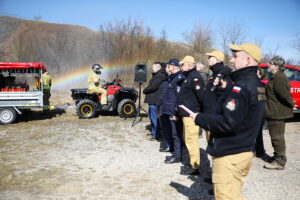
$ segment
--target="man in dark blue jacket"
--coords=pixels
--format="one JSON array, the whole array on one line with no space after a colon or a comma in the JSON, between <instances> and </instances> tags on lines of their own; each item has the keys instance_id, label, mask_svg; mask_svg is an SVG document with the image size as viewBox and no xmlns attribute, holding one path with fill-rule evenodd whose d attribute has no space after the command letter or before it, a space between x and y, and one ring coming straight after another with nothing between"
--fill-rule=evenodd
<instances>
[{"instance_id":1,"label":"man in dark blue jacket","mask_svg":"<svg viewBox=\"0 0 300 200\"><path fill-rule=\"evenodd\" d=\"M176 163L181 161L182 136L180 130L180 125L181 121L177 117L177 97L180 91L181 85L185 78L183 74L180 70L179 59L173 58L167 63L167 67L171 74L168 77L168 84L164 96L164 100L162 104L163 123L167 125L165 130L167 135L172 135L172 141L169 141L169 145L174 144L172 156L166 158L165 163L171 164L172 163Z\"/></svg>"},{"instance_id":2,"label":"man in dark blue jacket","mask_svg":"<svg viewBox=\"0 0 300 200\"><path fill-rule=\"evenodd\" d=\"M264 88L257 75L257 67L261 59L261 51L259 47L253 44L247 43L240 45L230 45L233 55L231 61L233 65L233 72L230 74L234 83L230 91L222 96L216 104L216 113L211 114L201 113L197 114L195 113L191 114L191 118L195 119L195 123L212 132L208 145L207 151L212 157L212 179L214 186L214 191L215 199L229 199L227 200L245 199L240 195L244 180L249 172L253 156L252 152L259 129L263 114L265 101L266 97L264 92ZM221 87L226 88L226 82L221 79ZM214 85L219 85L219 79L215 79Z\"/></svg>"},{"instance_id":3,"label":"man in dark blue jacket","mask_svg":"<svg viewBox=\"0 0 300 200\"><path fill-rule=\"evenodd\" d=\"M167 74L166 74L164 69L162 69L161 65L159 62L155 62L152 66L152 71L153 71L151 80L150 80L148 85L143 91L143 92L146 96L144 102L149 104L149 116L151 124L151 139L158 139L160 136L159 131L160 133L160 128L158 119L156 103L157 101L158 95L157 95L159 87L164 80L167 79Z\"/></svg>"}]
</instances>

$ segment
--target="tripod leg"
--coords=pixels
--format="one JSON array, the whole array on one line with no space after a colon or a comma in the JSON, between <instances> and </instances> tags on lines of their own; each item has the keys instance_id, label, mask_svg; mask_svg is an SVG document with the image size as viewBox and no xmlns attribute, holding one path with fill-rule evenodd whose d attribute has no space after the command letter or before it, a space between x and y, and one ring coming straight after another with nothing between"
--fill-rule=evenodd
<instances>
[{"instance_id":1,"label":"tripod leg","mask_svg":"<svg viewBox=\"0 0 300 200\"><path fill-rule=\"evenodd\" d=\"M141 107L141 89L142 83L139 83L139 89L138 100L137 115L136 115L132 124L132 127L138 123L138 122L142 121L141 110L142 109L148 116L148 112L144 109ZM137 122L136 123L136 118L139 117L140 117L140 120Z\"/></svg>"}]
</instances>

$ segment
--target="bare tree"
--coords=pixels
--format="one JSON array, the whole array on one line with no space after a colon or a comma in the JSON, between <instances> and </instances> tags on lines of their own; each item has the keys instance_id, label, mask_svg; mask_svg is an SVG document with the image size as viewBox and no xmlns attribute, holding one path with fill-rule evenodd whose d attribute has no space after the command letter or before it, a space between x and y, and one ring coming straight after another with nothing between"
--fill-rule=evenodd
<instances>
[{"instance_id":1,"label":"bare tree","mask_svg":"<svg viewBox=\"0 0 300 200\"><path fill-rule=\"evenodd\" d=\"M190 46L191 44L191 54L192 54L198 59L203 60L201 61L205 60L205 52L206 54L210 50L213 43L213 35L209 25L199 24L195 24L193 28L190 32L186 32L183 34L186 41Z\"/></svg>"},{"instance_id":2,"label":"bare tree","mask_svg":"<svg viewBox=\"0 0 300 200\"><path fill-rule=\"evenodd\" d=\"M300 33L297 33L295 36L295 38L293 42L294 46L294 47L300 55Z\"/></svg>"},{"instance_id":3,"label":"bare tree","mask_svg":"<svg viewBox=\"0 0 300 200\"><path fill-rule=\"evenodd\" d=\"M268 63L270 62L271 58L277 55L278 55L278 50L280 49L280 45L278 44L273 48L268 51L268 52L263 54L261 61L261 63Z\"/></svg>"},{"instance_id":4,"label":"bare tree","mask_svg":"<svg viewBox=\"0 0 300 200\"><path fill-rule=\"evenodd\" d=\"M152 53L154 46L154 40L152 36L152 32L150 28L144 25L142 21L132 20L128 18L125 20L118 21L114 23L109 22L108 24L100 26L99 35L97 40L98 46L102 46L107 60L112 60L116 61L120 63L128 61L145 61L149 59Z\"/></svg>"},{"instance_id":5,"label":"bare tree","mask_svg":"<svg viewBox=\"0 0 300 200\"><path fill-rule=\"evenodd\" d=\"M264 37L260 36L258 36L254 38L254 44L259 45L257 46L262 47L264 42Z\"/></svg>"},{"instance_id":6,"label":"bare tree","mask_svg":"<svg viewBox=\"0 0 300 200\"><path fill-rule=\"evenodd\" d=\"M235 45L241 44L243 43L247 36L247 31L243 24L241 22L237 21L233 21L231 22L223 22L220 24L218 33L219 39L219 43L223 50L226 56L225 57L225 63L228 63L229 61L228 53L229 53L228 45L231 44L237 44Z\"/></svg>"}]
</instances>

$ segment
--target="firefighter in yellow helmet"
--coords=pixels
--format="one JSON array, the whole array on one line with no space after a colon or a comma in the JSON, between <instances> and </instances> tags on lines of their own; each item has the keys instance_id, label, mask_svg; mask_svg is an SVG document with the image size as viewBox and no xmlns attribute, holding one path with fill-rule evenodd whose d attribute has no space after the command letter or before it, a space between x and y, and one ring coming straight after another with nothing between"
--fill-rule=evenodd
<instances>
[{"instance_id":1,"label":"firefighter in yellow helmet","mask_svg":"<svg viewBox=\"0 0 300 200\"><path fill-rule=\"evenodd\" d=\"M41 82L43 89L43 102L44 106L43 110L45 111L50 109L50 105L49 101L51 94L50 92L52 83L52 78L50 74L49 74L47 70L45 70L42 75L42 79Z\"/></svg>"},{"instance_id":2,"label":"firefighter in yellow helmet","mask_svg":"<svg viewBox=\"0 0 300 200\"><path fill-rule=\"evenodd\" d=\"M92 92L94 92L98 94L101 94L101 105L107 105L107 92L102 86L100 83L100 79L101 69L103 69L103 67L99 64L94 64L92 67L93 72L88 78L89 91Z\"/></svg>"}]
</instances>

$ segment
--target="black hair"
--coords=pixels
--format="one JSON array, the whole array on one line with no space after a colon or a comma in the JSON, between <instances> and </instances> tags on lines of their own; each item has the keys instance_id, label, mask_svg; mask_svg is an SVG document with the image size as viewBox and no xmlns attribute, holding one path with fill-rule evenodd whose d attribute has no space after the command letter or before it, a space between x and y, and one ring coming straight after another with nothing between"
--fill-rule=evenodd
<instances>
[{"instance_id":1,"label":"black hair","mask_svg":"<svg viewBox=\"0 0 300 200\"><path fill-rule=\"evenodd\" d=\"M166 63L162 62L160 62L160 64L162 68L166 68Z\"/></svg>"}]
</instances>

